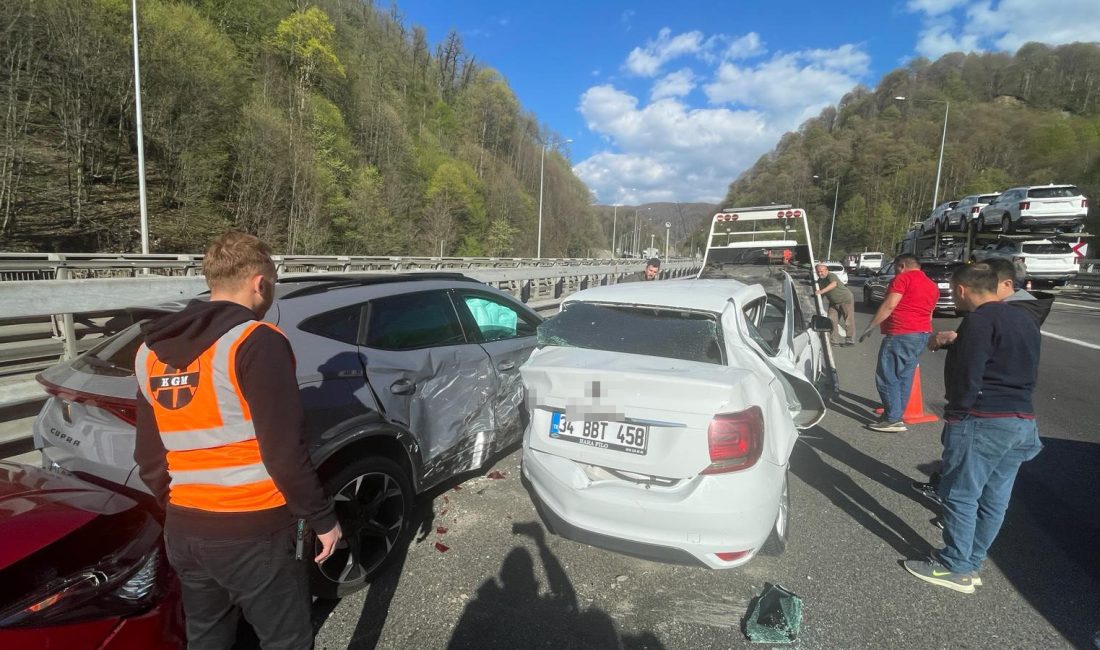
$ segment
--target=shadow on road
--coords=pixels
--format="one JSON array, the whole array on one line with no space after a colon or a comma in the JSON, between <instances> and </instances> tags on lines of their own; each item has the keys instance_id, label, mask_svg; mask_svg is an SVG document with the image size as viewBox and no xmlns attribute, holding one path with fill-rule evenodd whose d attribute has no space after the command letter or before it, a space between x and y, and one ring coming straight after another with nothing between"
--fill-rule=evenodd
<instances>
[{"instance_id":1,"label":"shadow on road","mask_svg":"<svg viewBox=\"0 0 1100 650\"><path fill-rule=\"evenodd\" d=\"M1092 638L1100 629L1100 513L1100 484L1095 473L1100 465L1100 443L1043 438L1044 449L1037 458L1021 466L1003 527L990 552L990 558L1019 593L1054 627L1077 648L1091 647Z\"/></svg>"},{"instance_id":2,"label":"shadow on road","mask_svg":"<svg viewBox=\"0 0 1100 650\"><path fill-rule=\"evenodd\" d=\"M815 427L800 438L792 453L790 466L793 473L828 499L866 529L879 537L904 557L923 557L932 549L931 545L904 520L877 500L855 482L848 474L825 461L820 454L825 454L876 481L888 488L927 507L927 503L907 487L911 479L893 468L863 453L821 427Z\"/></svg>"},{"instance_id":3,"label":"shadow on road","mask_svg":"<svg viewBox=\"0 0 1100 650\"><path fill-rule=\"evenodd\" d=\"M502 564L498 578L490 578L480 586L455 627L448 647L455 650L470 648L526 648L537 647L556 648L569 647L594 648L655 649L664 647L655 636L649 633L638 635L619 635L611 618L600 609L580 606L576 593L560 562L546 544L544 528L536 522L513 523L513 534L527 536L537 544L539 558L547 578L546 593L541 595L533 557L526 548L518 546L511 550Z\"/></svg>"}]
</instances>

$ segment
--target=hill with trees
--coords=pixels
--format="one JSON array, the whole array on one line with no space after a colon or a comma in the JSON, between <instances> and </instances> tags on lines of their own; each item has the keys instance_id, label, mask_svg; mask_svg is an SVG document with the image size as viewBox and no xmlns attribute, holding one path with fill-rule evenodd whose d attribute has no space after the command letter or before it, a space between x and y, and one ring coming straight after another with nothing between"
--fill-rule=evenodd
<instances>
[{"instance_id":1,"label":"hill with trees","mask_svg":"<svg viewBox=\"0 0 1100 650\"><path fill-rule=\"evenodd\" d=\"M466 50L455 32L432 48L424 29L406 26L395 6L383 11L367 0L321 0L310 4L281 0L142 0L138 19L150 231L154 252L196 252L214 234L233 226L258 234L285 253L531 255L535 253L541 156L546 142L543 255L573 256L601 240L600 226L590 210L591 195L554 144L558 139L521 106L505 79ZM139 251L140 247L130 4L127 0L6 0L0 30L0 88L7 109L0 125L0 251Z\"/></svg>"},{"instance_id":2,"label":"hill with trees","mask_svg":"<svg viewBox=\"0 0 1100 650\"><path fill-rule=\"evenodd\" d=\"M1100 199L1100 45L1079 43L1054 47L1029 42L1013 55L1002 53L950 53L933 62L920 58L886 75L873 91L860 86L846 95L837 106L827 108L781 139L777 146L730 185L725 205L753 205L794 202L804 207L813 218L814 243L825 246L838 179L839 191L833 258L845 251L872 250L889 251L912 222L921 220L931 212L946 102L949 102L947 133L939 195L940 202L979 192L997 191L1024 184L1073 183L1091 198L1089 232L1099 231L1096 202Z\"/></svg>"}]
</instances>

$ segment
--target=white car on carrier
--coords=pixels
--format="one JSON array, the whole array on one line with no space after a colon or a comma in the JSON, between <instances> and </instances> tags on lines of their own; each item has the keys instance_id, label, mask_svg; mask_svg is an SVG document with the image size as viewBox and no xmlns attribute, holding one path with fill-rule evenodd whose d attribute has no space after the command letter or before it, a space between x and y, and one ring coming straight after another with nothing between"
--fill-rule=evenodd
<instances>
[{"instance_id":1,"label":"white car on carrier","mask_svg":"<svg viewBox=\"0 0 1100 650\"><path fill-rule=\"evenodd\" d=\"M795 284L784 268L765 264L765 282L712 279L614 285L585 290L568 297L558 315L539 326L539 346L521 370L531 417L523 441L522 470L537 505L554 533L593 545L641 557L727 568L744 564L767 545L777 552L785 547L789 520L788 462L800 429L815 425L824 414L824 402L815 385L826 373L822 333L830 328L827 317L814 316L806 323Z\"/></svg>"}]
</instances>

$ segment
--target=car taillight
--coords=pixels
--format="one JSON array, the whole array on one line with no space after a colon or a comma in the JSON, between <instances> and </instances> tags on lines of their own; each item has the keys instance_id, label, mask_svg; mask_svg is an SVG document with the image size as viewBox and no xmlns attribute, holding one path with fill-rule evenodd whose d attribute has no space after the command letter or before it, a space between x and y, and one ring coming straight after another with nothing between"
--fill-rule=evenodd
<instances>
[{"instance_id":1,"label":"car taillight","mask_svg":"<svg viewBox=\"0 0 1100 650\"><path fill-rule=\"evenodd\" d=\"M107 411L131 425L136 425L136 400L129 400L99 395L75 390L60 386L49 381L39 375L35 377L48 394L73 402L93 406Z\"/></svg>"},{"instance_id":2,"label":"car taillight","mask_svg":"<svg viewBox=\"0 0 1100 650\"><path fill-rule=\"evenodd\" d=\"M741 412L716 415L709 424L707 434L710 459L712 463L701 473L706 474L716 474L740 470L753 466L761 457L763 440L763 415L760 407L754 406Z\"/></svg>"},{"instance_id":3,"label":"car taillight","mask_svg":"<svg viewBox=\"0 0 1100 650\"><path fill-rule=\"evenodd\" d=\"M1081 204L1081 208L1087 209L1089 207L1089 203L1088 199L1082 199Z\"/></svg>"},{"instance_id":4,"label":"car taillight","mask_svg":"<svg viewBox=\"0 0 1100 650\"><path fill-rule=\"evenodd\" d=\"M971 214L977 214L980 212L980 208L976 206L975 206L971 208Z\"/></svg>"},{"instance_id":5,"label":"car taillight","mask_svg":"<svg viewBox=\"0 0 1100 650\"><path fill-rule=\"evenodd\" d=\"M720 560L727 562L736 560L746 556L751 551L745 550L743 551L721 552L715 553L715 556Z\"/></svg>"},{"instance_id":6,"label":"car taillight","mask_svg":"<svg viewBox=\"0 0 1100 650\"><path fill-rule=\"evenodd\" d=\"M1019 203L1019 209L1022 210L1028 210L1030 207L1030 202L1028 201L1023 201Z\"/></svg>"}]
</instances>

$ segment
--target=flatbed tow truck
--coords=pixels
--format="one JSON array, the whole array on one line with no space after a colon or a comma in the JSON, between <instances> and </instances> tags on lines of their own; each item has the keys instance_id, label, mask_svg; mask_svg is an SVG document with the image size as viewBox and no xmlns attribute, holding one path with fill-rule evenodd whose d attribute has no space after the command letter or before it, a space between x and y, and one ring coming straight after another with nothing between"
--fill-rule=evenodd
<instances>
[{"instance_id":1,"label":"flatbed tow truck","mask_svg":"<svg viewBox=\"0 0 1100 650\"><path fill-rule=\"evenodd\" d=\"M816 385L822 397L828 401L839 395L839 381L828 332L812 326L819 317L828 320L822 298L814 292L814 266L817 261L813 253L806 210L786 205L767 205L724 209L713 216L701 270L698 277L702 279L734 279L747 284L760 284L768 294L795 303L794 318L805 321L796 327L815 329L812 346L823 353L823 362ZM814 315L815 319L805 319L804 314ZM796 356L803 357L803 353L796 352Z\"/></svg>"}]
</instances>

